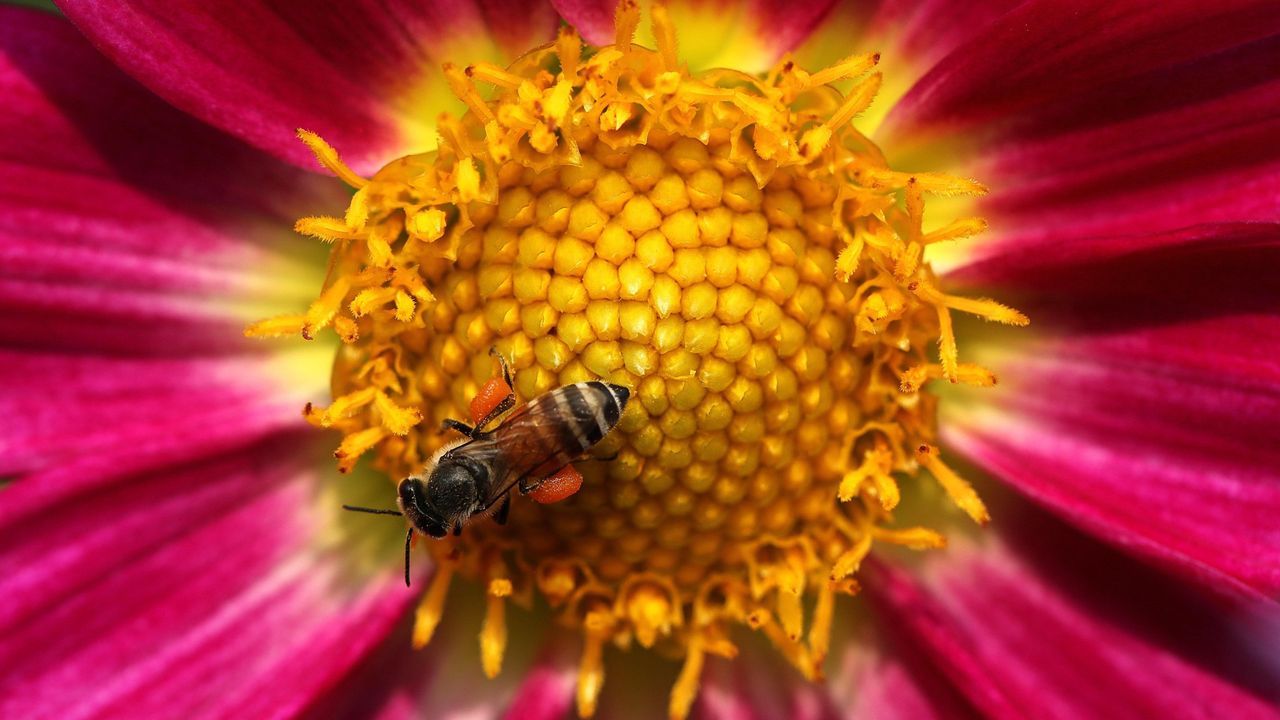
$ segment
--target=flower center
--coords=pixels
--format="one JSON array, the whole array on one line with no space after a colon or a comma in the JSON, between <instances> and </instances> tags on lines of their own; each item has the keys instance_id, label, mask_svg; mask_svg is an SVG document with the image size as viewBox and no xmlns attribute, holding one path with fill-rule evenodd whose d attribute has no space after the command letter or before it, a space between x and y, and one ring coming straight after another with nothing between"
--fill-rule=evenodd
<instances>
[{"instance_id":1,"label":"flower center","mask_svg":"<svg viewBox=\"0 0 1280 720\"><path fill-rule=\"evenodd\" d=\"M467 418L467 405L495 370L487 353L493 346L514 369L515 391L523 402L562 385L599 378L628 387L633 395L617 428L596 448L599 459L578 464L586 481L577 496L548 506L517 498L506 526L478 518L459 537L427 542L437 570L419 609L414 643L425 644L441 617L448 585L456 574L482 583L490 599L480 641L486 674L498 673L506 641L505 602L541 597L586 638L578 691L579 711L591 715L603 679L602 648L608 642L672 650L685 660L670 702L674 717L688 713L705 654L734 655L730 628L743 624L762 632L807 677L817 677L826 654L836 595L857 592L854 574L875 540L921 548L944 544L933 529L890 527L900 491L894 476L928 470L957 505L981 524L988 513L969 485L944 465L934 444L936 401L919 387L933 377L988 386L996 381L985 369L958 362L950 311L1021 325L1025 317L994 302L943 295L921 253L927 245L977 234L985 223L966 217L925 234L922 224L926 196L983 193L972 180L896 172L850 121L870 104L879 86L875 55L859 55L812 74L785 60L763 78L722 69L692 76L677 61L675 34L660 3L654 9L656 52L631 44L639 11L625 0L618 9L616 45L586 48L571 29L506 69L485 65L444 69L452 90L470 107L464 118L441 117L439 150L398 159L367 181L347 169L322 139L301 133L323 163L357 189L344 218L303 218L297 230L334 243L326 286L306 314L264 320L248 329L251 335L312 334L330 325L344 342L334 366L332 405L307 409L310 421L345 434L335 456L345 472L365 453L394 480L421 471L430 454L452 438L438 430L444 418ZM845 96L829 86L842 79L856 82ZM927 360L936 341L941 362Z\"/></svg>"}]
</instances>

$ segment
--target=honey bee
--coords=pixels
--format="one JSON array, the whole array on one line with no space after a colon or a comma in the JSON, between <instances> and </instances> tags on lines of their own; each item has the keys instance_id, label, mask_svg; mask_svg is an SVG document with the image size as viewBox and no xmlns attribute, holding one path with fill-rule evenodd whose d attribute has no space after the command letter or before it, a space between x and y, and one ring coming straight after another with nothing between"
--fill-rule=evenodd
<instances>
[{"instance_id":1,"label":"honey bee","mask_svg":"<svg viewBox=\"0 0 1280 720\"><path fill-rule=\"evenodd\" d=\"M414 530L437 539L446 536L451 529L456 536L471 518L490 514L500 525L507 521L513 488L525 495L535 490L541 482L583 457L617 425L631 393L623 386L597 381L580 382L556 388L511 411L516 403L509 367L500 354L490 351L498 360L508 393L472 426L455 419L445 420L441 429L459 431L464 437L442 447L429 460L420 474L404 478L398 485L397 510L380 510L344 505L344 509L377 514L403 515L410 523L405 543L405 579L409 583L409 552ZM484 430L500 418L500 422L490 430Z\"/></svg>"}]
</instances>

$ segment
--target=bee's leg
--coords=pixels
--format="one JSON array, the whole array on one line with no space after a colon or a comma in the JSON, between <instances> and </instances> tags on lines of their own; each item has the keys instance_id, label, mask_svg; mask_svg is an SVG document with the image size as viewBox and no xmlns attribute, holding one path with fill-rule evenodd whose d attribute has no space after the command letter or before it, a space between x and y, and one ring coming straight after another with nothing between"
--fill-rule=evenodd
<instances>
[{"instance_id":1,"label":"bee's leg","mask_svg":"<svg viewBox=\"0 0 1280 720\"><path fill-rule=\"evenodd\" d=\"M500 525L505 525L508 520L511 502L511 497L508 493L503 499L493 516L494 521Z\"/></svg>"},{"instance_id":2,"label":"bee's leg","mask_svg":"<svg viewBox=\"0 0 1280 720\"><path fill-rule=\"evenodd\" d=\"M509 388L514 388L511 372L506 360L497 350L495 345L490 347L490 355L494 357L498 360L503 379Z\"/></svg>"},{"instance_id":3,"label":"bee's leg","mask_svg":"<svg viewBox=\"0 0 1280 720\"><path fill-rule=\"evenodd\" d=\"M518 488L522 495L526 495L536 488L541 483L541 478L535 478L527 476L522 478L518 482Z\"/></svg>"},{"instance_id":4,"label":"bee's leg","mask_svg":"<svg viewBox=\"0 0 1280 720\"><path fill-rule=\"evenodd\" d=\"M451 429L459 432L469 437L473 437L476 433L476 429L458 420L450 418L443 421L441 427L442 431Z\"/></svg>"},{"instance_id":5,"label":"bee's leg","mask_svg":"<svg viewBox=\"0 0 1280 720\"><path fill-rule=\"evenodd\" d=\"M514 392L507 395L482 418L476 423L475 428L477 433L483 428L487 426L496 418L510 410L515 405L516 397Z\"/></svg>"},{"instance_id":6,"label":"bee's leg","mask_svg":"<svg viewBox=\"0 0 1280 720\"><path fill-rule=\"evenodd\" d=\"M619 452L616 451L611 454L607 456L588 456L584 459L600 461L601 462L609 462L615 460L619 456Z\"/></svg>"}]
</instances>

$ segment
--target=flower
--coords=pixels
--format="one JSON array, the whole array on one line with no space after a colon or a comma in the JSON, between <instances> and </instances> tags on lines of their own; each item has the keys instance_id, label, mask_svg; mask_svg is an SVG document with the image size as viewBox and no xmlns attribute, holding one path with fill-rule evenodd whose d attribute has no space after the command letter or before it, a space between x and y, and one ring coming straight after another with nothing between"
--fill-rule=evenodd
<instances>
[{"instance_id":1,"label":"flower","mask_svg":"<svg viewBox=\"0 0 1280 720\"><path fill-rule=\"evenodd\" d=\"M1004 5L654 5L651 24L633 3L425 4L67 3L66 16L0 6L0 231L3 235L3 492L0 715L442 714L447 711L610 714L945 716L980 714L1272 716L1276 681L1277 504L1276 227L1280 14L1267 4L1037 2ZM492 370L488 346L512 361L521 398L579 379L607 377L635 393L578 496L547 507L517 499L507 528L476 519L458 540L427 543L410 592L399 585L397 524L340 512L341 504L389 505L392 480L417 469ZM924 555L890 547L941 545Z\"/></svg>"}]
</instances>

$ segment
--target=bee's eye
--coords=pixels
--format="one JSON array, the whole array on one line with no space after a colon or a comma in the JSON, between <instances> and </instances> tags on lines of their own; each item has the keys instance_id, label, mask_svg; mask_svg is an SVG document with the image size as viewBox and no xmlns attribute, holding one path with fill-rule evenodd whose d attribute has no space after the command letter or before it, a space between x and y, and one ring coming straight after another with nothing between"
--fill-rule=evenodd
<instances>
[{"instance_id":1,"label":"bee's eye","mask_svg":"<svg viewBox=\"0 0 1280 720\"><path fill-rule=\"evenodd\" d=\"M403 503L407 505L416 507L421 496L421 481L413 477L409 477L401 481L398 488L400 497Z\"/></svg>"}]
</instances>

